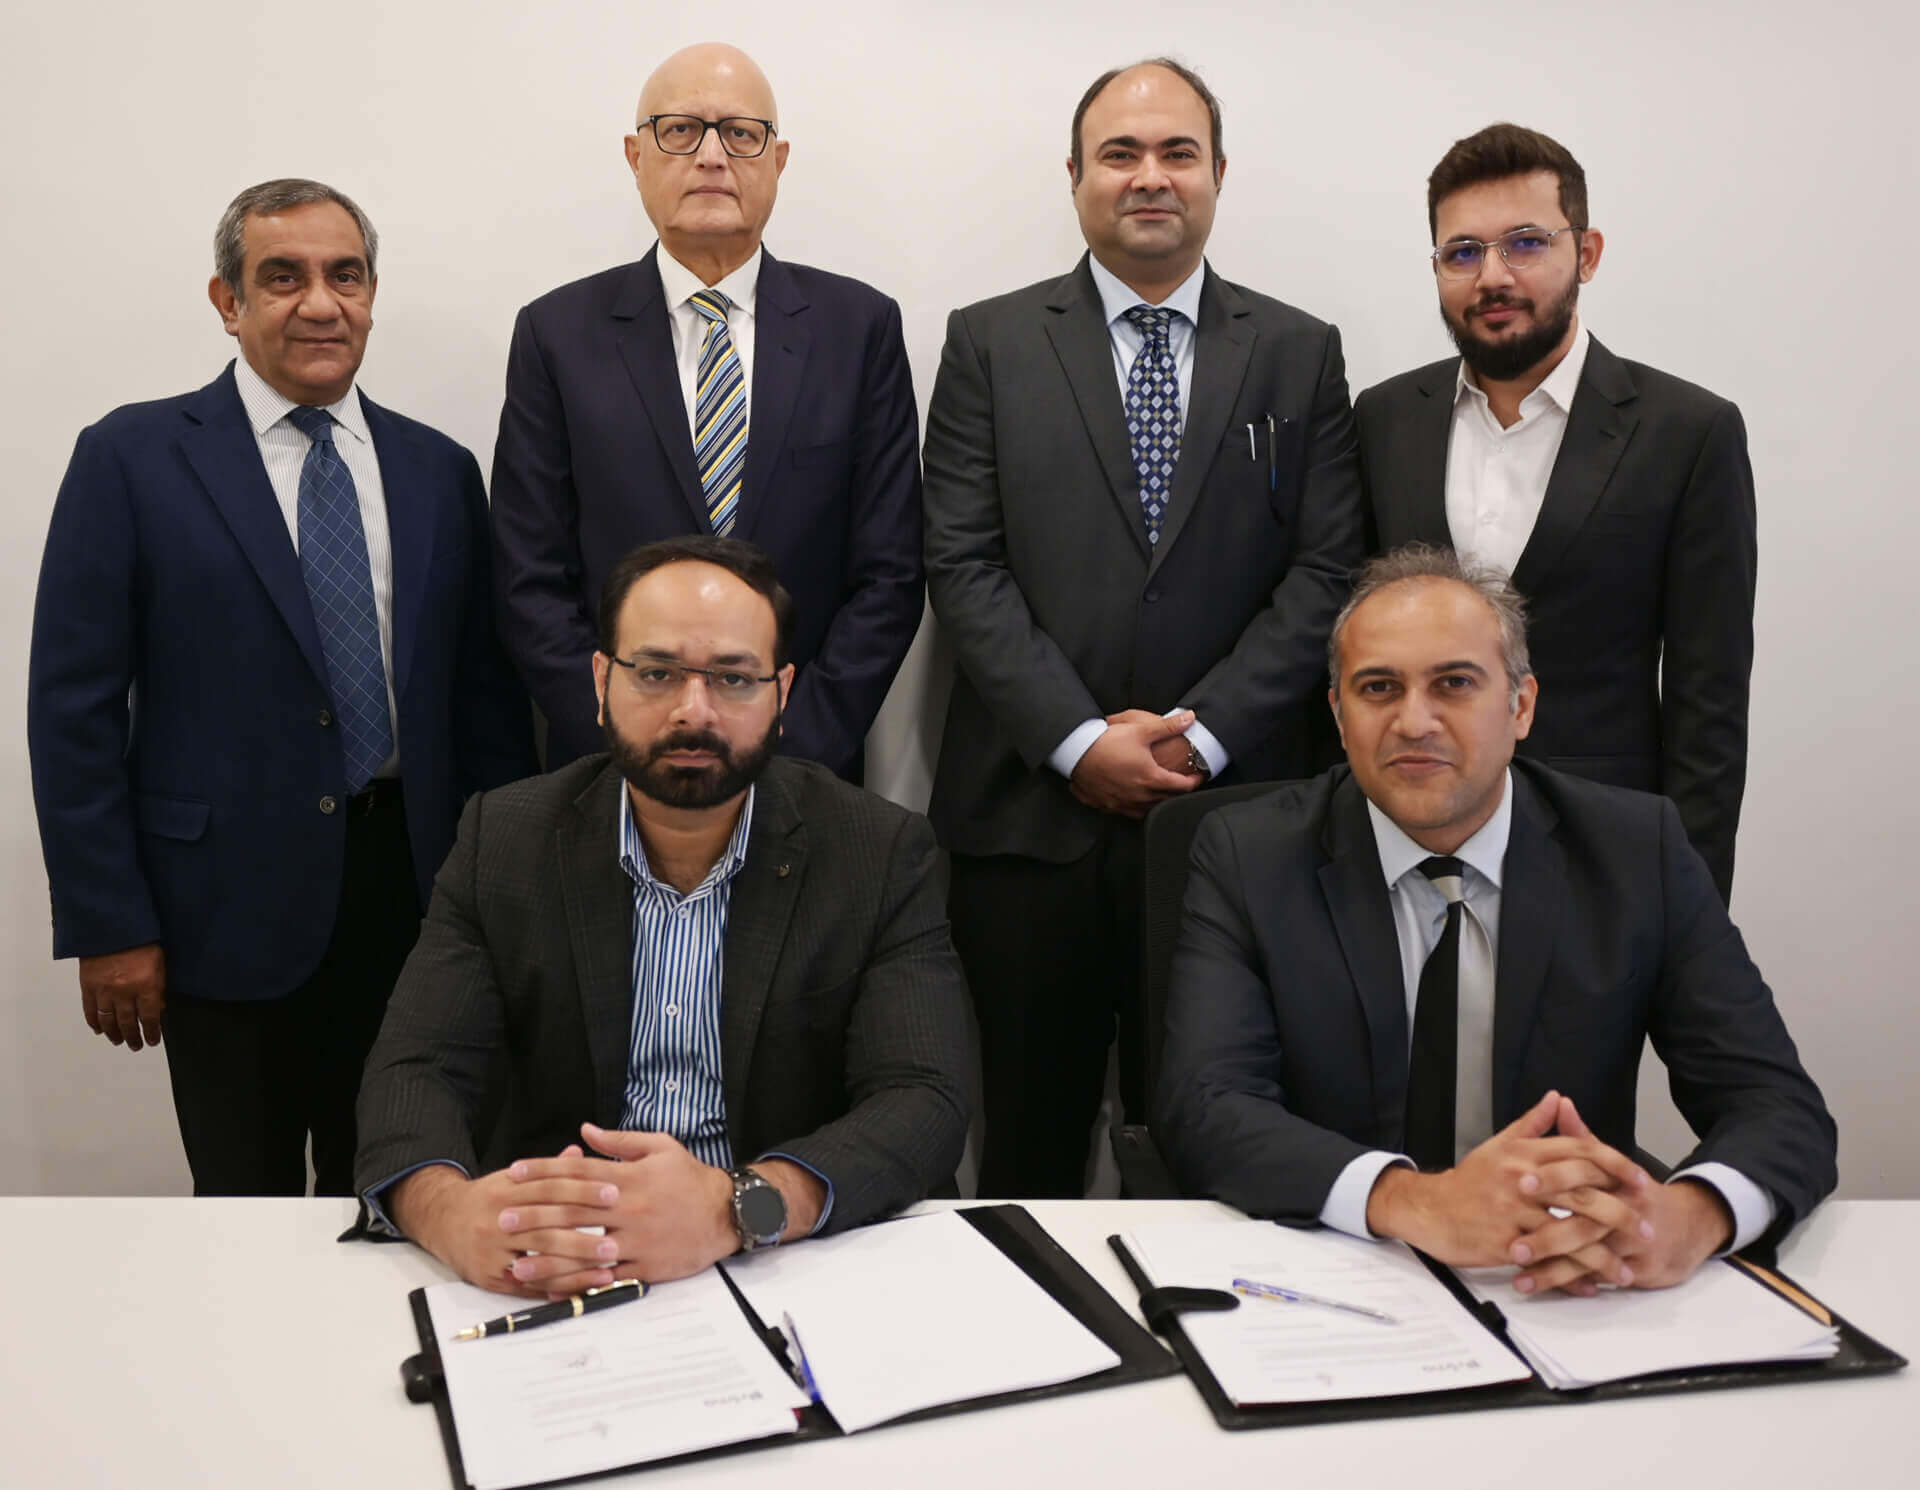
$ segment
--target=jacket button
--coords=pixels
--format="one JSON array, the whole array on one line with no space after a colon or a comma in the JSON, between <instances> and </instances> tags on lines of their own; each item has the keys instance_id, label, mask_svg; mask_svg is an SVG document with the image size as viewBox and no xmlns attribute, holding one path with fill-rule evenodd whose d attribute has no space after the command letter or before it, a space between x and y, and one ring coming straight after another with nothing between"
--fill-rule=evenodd
<instances>
[{"instance_id":1,"label":"jacket button","mask_svg":"<svg viewBox=\"0 0 1920 1490\"><path fill-rule=\"evenodd\" d=\"M319 802L319 809L324 814L331 814L335 812L338 804L334 796L328 795L322 797Z\"/></svg>"},{"instance_id":2,"label":"jacket button","mask_svg":"<svg viewBox=\"0 0 1920 1490\"><path fill-rule=\"evenodd\" d=\"M1145 591L1144 597L1145 601L1149 603L1157 602L1162 593L1156 588L1151 588Z\"/></svg>"},{"instance_id":3,"label":"jacket button","mask_svg":"<svg viewBox=\"0 0 1920 1490\"><path fill-rule=\"evenodd\" d=\"M330 711L326 709L322 709L317 716L317 723L322 727L329 727L333 722L333 717Z\"/></svg>"}]
</instances>

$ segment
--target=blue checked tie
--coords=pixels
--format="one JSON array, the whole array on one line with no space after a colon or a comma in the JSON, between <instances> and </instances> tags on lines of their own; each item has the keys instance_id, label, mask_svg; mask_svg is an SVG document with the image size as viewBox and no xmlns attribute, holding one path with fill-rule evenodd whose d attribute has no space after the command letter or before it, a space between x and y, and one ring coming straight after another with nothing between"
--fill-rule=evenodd
<instances>
[{"instance_id":1,"label":"blue checked tie","mask_svg":"<svg viewBox=\"0 0 1920 1490\"><path fill-rule=\"evenodd\" d=\"M731 302L726 295L709 288L695 293L688 302L707 323L698 367L694 435L695 452L712 529L718 536L729 533L738 509L747 442L746 391L741 365L726 321Z\"/></svg>"},{"instance_id":2,"label":"blue checked tie","mask_svg":"<svg viewBox=\"0 0 1920 1490\"><path fill-rule=\"evenodd\" d=\"M329 677L334 711L340 725L348 793L358 793L393 751L392 732L370 564L355 484L334 444L332 416L324 409L298 405L285 416L312 441L301 470L298 492L299 555Z\"/></svg>"},{"instance_id":3,"label":"blue checked tie","mask_svg":"<svg viewBox=\"0 0 1920 1490\"><path fill-rule=\"evenodd\" d=\"M1181 435L1181 413L1176 367L1169 341L1170 310L1142 306L1131 307L1123 314L1140 332L1144 341L1129 371L1124 404L1148 540L1156 545L1171 494Z\"/></svg>"}]
</instances>

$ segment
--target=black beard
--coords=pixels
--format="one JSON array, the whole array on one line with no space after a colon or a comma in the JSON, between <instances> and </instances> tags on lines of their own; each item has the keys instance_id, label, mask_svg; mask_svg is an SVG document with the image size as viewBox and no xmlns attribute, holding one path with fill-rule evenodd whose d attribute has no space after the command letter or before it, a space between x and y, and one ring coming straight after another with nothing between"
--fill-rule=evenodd
<instances>
[{"instance_id":1,"label":"black beard","mask_svg":"<svg viewBox=\"0 0 1920 1490\"><path fill-rule=\"evenodd\" d=\"M741 793L761 775L777 747L780 734L780 714L777 710L767 732L755 746L736 757L728 743L716 733L682 730L655 740L646 750L620 733L609 710L602 727L613 764L633 787L662 805L684 809L711 809ZM668 765L660 757L679 750L702 750L714 754L715 762L702 768Z\"/></svg>"},{"instance_id":2,"label":"black beard","mask_svg":"<svg viewBox=\"0 0 1920 1490\"><path fill-rule=\"evenodd\" d=\"M1540 313L1537 308L1533 328L1522 335L1491 343L1469 335L1442 309L1443 320L1465 364L1479 379L1504 382L1519 378L1557 348L1573 324L1578 294L1577 277L1563 296ZM1505 295L1477 303L1472 309L1479 310L1498 304L1522 304L1515 296Z\"/></svg>"}]
</instances>

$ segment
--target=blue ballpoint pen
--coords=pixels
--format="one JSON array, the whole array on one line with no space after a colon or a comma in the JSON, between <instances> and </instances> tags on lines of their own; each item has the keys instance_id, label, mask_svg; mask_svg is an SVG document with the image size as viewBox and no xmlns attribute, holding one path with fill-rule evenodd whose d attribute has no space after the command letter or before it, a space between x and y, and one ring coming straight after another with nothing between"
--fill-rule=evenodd
<instances>
[{"instance_id":1,"label":"blue ballpoint pen","mask_svg":"<svg viewBox=\"0 0 1920 1490\"><path fill-rule=\"evenodd\" d=\"M1308 1304L1362 1316L1384 1324L1397 1325L1400 1321L1394 1317L1373 1309L1283 1287L1242 1278L1235 1278L1232 1285L1236 1292L1279 1302Z\"/></svg>"}]
</instances>

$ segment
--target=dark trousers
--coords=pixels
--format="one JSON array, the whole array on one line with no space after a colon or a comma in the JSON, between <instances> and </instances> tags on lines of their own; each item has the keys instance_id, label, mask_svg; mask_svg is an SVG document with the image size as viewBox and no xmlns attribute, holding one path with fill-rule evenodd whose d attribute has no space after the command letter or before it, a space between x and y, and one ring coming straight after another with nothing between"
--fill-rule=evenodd
<instances>
[{"instance_id":1,"label":"dark trousers","mask_svg":"<svg viewBox=\"0 0 1920 1490\"><path fill-rule=\"evenodd\" d=\"M1055 864L1014 856L953 856L950 907L953 938L967 975L981 1031L985 1136L978 1185L982 1198L1077 1198L1084 1194L1091 1128L1103 1094L1109 1047L1119 1027L1121 1097L1128 1121L1145 1121L1141 993L1142 836L1138 823L1113 818L1096 848L1072 863Z\"/></svg>"},{"instance_id":2,"label":"dark trousers","mask_svg":"<svg viewBox=\"0 0 1920 1490\"><path fill-rule=\"evenodd\" d=\"M420 914L399 782L380 782L347 803L345 867L333 934L320 963L302 986L282 998L254 1001L212 1000L169 989L162 1030L176 1112L197 1195L302 1195L306 1188L306 1149L311 1134L316 1195L350 1195L357 1137L353 1111L363 1068L399 972L418 935Z\"/></svg>"}]
</instances>

